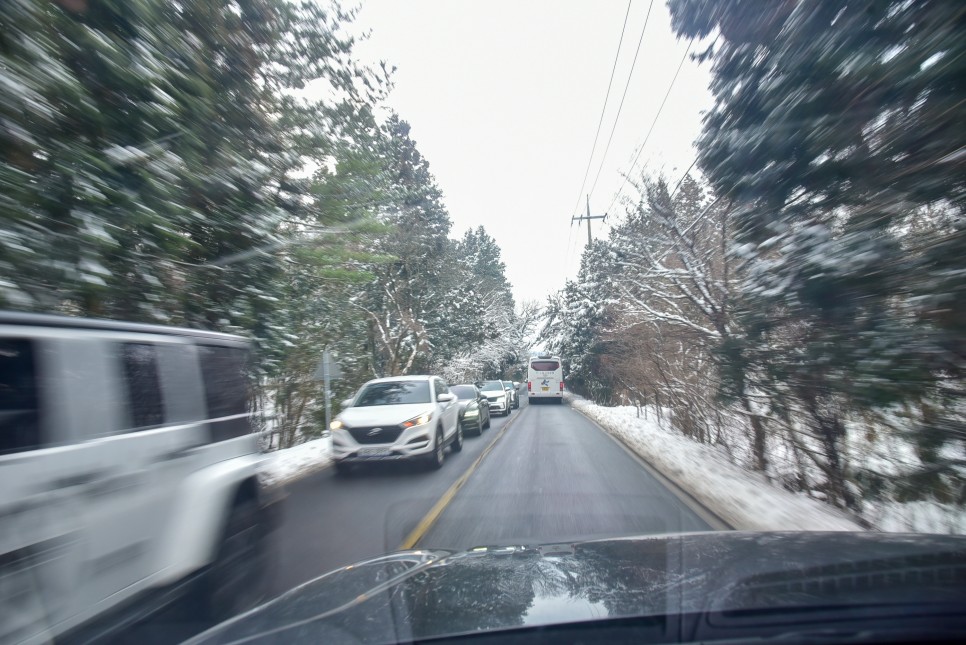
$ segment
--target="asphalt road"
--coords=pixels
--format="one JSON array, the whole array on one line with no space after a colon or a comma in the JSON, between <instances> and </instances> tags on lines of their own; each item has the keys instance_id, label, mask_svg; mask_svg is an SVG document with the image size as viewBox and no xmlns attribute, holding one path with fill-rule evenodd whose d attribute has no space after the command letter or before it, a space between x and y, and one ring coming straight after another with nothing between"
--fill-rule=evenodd
<instances>
[{"instance_id":1,"label":"asphalt road","mask_svg":"<svg viewBox=\"0 0 966 645\"><path fill-rule=\"evenodd\" d=\"M417 545L422 547L466 549L478 546L531 544L657 533L709 530L710 526L646 470L625 449L586 418L566 405L529 405L468 480Z\"/></svg>"}]
</instances>

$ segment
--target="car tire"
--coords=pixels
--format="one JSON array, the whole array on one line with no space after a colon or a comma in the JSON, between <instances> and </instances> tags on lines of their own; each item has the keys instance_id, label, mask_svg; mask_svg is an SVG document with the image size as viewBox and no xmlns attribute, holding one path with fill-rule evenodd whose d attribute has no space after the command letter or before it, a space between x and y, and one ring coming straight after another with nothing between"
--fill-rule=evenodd
<instances>
[{"instance_id":1,"label":"car tire","mask_svg":"<svg viewBox=\"0 0 966 645\"><path fill-rule=\"evenodd\" d=\"M345 477L351 474L355 469L354 465L350 463L342 461L334 461L334 469L337 475Z\"/></svg>"},{"instance_id":2,"label":"car tire","mask_svg":"<svg viewBox=\"0 0 966 645\"><path fill-rule=\"evenodd\" d=\"M491 416L489 412L487 414L487 420L484 426L483 425L484 429L489 429L491 426Z\"/></svg>"},{"instance_id":3,"label":"car tire","mask_svg":"<svg viewBox=\"0 0 966 645\"><path fill-rule=\"evenodd\" d=\"M483 426L481 418L477 418L475 426L466 429L466 434L473 436L478 436L482 435L483 430Z\"/></svg>"},{"instance_id":4,"label":"car tire","mask_svg":"<svg viewBox=\"0 0 966 645\"><path fill-rule=\"evenodd\" d=\"M451 444L451 449L454 453L458 453L462 451L463 447L464 437L464 433L461 425L457 424L454 438Z\"/></svg>"},{"instance_id":5,"label":"car tire","mask_svg":"<svg viewBox=\"0 0 966 645\"><path fill-rule=\"evenodd\" d=\"M235 503L230 513L213 563L199 582L197 607L205 620L220 622L254 607L266 600L270 586L270 577L268 533L260 519L256 500L243 500Z\"/></svg>"},{"instance_id":6,"label":"car tire","mask_svg":"<svg viewBox=\"0 0 966 645\"><path fill-rule=\"evenodd\" d=\"M437 470L442 467L444 460L444 452L445 448L442 429L438 428L436 433L436 437L434 449L428 457L428 464L430 469Z\"/></svg>"}]
</instances>

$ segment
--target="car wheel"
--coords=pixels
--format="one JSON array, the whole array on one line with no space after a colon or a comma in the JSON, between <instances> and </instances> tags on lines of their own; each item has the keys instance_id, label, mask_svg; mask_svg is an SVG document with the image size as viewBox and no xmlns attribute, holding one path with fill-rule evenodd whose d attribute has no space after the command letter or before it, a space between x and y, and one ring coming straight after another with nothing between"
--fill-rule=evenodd
<instances>
[{"instance_id":1,"label":"car wheel","mask_svg":"<svg viewBox=\"0 0 966 645\"><path fill-rule=\"evenodd\" d=\"M444 459L444 441L442 429L438 427L436 435L435 447L433 451L429 456L429 465L431 469L435 470L442 467Z\"/></svg>"},{"instance_id":2,"label":"car wheel","mask_svg":"<svg viewBox=\"0 0 966 645\"><path fill-rule=\"evenodd\" d=\"M482 419L482 418L478 417L477 421L476 434L477 436L481 436L483 434L484 426Z\"/></svg>"},{"instance_id":3,"label":"car wheel","mask_svg":"<svg viewBox=\"0 0 966 645\"><path fill-rule=\"evenodd\" d=\"M487 410L486 417L486 422L484 428L488 430L491 426L491 414L488 408Z\"/></svg>"},{"instance_id":4,"label":"car wheel","mask_svg":"<svg viewBox=\"0 0 966 645\"><path fill-rule=\"evenodd\" d=\"M198 606L206 619L220 622L256 606L267 598L269 586L269 554L268 535L259 519L258 507L253 499L235 503L227 522L215 560L200 582L200 596Z\"/></svg>"},{"instance_id":5,"label":"car wheel","mask_svg":"<svg viewBox=\"0 0 966 645\"><path fill-rule=\"evenodd\" d=\"M336 474L342 476L346 476L352 473L354 469L354 465L350 463L342 461L334 461L334 467Z\"/></svg>"},{"instance_id":6,"label":"car wheel","mask_svg":"<svg viewBox=\"0 0 966 645\"><path fill-rule=\"evenodd\" d=\"M451 444L451 448L454 453L462 452L461 451L463 447L464 437L463 429L461 425L457 424L456 433L453 441Z\"/></svg>"}]
</instances>

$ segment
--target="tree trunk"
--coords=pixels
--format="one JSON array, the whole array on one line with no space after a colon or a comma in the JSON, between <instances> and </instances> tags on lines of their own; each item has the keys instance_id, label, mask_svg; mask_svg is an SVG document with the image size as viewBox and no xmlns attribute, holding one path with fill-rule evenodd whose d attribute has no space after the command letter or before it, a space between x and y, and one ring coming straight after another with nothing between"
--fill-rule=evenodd
<instances>
[{"instance_id":1,"label":"tree trunk","mask_svg":"<svg viewBox=\"0 0 966 645\"><path fill-rule=\"evenodd\" d=\"M754 461L754 469L763 473L766 472L768 464L766 451L767 449L765 429L761 419L752 409L749 398L743 391L740 396L741 403L743 408L748 415L752 428L752 446Z\"/></svg>"}]
</instances>

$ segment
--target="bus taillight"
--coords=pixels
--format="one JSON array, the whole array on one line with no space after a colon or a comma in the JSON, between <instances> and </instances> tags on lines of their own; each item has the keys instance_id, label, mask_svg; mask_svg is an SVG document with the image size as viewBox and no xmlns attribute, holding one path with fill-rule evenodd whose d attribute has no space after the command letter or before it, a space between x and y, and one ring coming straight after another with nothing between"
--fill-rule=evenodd
<instances>
[{"instance_id":1,"label":"bus taillight","mask_svg":"<svg viewBox=\"0 0 966 645\"><path fill-rule=\"evenodd\" d=\"M563 392L564 390L564 383L562 380L559 385L560 385L560 391Z\"/></svg>"}]
</instances>

